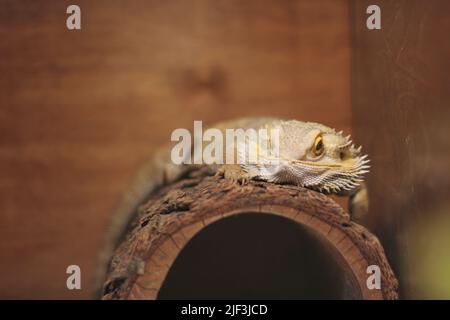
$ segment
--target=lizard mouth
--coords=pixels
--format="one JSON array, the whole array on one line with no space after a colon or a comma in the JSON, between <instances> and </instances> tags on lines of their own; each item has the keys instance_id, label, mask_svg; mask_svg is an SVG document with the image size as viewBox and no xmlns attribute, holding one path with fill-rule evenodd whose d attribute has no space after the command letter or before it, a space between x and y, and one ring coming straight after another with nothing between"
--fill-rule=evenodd
<instances>
[{"instance_id":1,"label":"lizard mouth","mask_svg":"<svg viewBox=\"0 0 450 320\"><path fill-rule=\"evenodd\" d=\"M368 173L370 166L368 165L369 161L366 154L363 156L347 160L341 163L335 164L329 164L313 163L301 161L296 161L291 164L291 170L294 176L298 179L297 183L301 184L301 185L321 192L336 193L346 190L351 190L359 185L363 180L364 174Z\"/></svg>"},{"instance_id":2,"label":"lizard mouth","mask_svg":"<svg viewBox=\"0 0 450 320\"><path fill-rule=\"evenodd\" d=\"M266 158L256 164L241 164L241 166L252 178L277 183L292 184L305 187L322 192L329 193L337 193L346 190L351 190L356 187L363 181L363 177L369 170L367 155L349 159L340 163L332 164L298 160L288 160L272 159Z\"/></svg>"}]
</instances>

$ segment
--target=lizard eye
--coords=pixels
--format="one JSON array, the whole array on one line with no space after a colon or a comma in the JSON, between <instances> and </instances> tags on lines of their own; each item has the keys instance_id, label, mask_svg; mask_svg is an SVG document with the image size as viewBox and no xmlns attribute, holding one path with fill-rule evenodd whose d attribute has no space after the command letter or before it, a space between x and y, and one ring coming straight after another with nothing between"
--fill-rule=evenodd
<instances>
[{"instance_id":1,"label":"lizard eye","mask_svg":"<svg viewBox=\"0 0 450 320\"><path fill-rule=\"evenodd\" d=\"M312 150L315 156L321 156L324 151L324 147L323 140L321 135L320 135L318 136L317 136L314 142L314 144Z\"/></svg>"}]
</instances>

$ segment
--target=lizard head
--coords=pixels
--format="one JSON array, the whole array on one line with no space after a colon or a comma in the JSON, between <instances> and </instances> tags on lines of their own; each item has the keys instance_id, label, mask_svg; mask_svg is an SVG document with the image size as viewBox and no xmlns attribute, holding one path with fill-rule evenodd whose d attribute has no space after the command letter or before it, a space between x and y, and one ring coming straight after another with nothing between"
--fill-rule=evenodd
<instances>
[{"instance_id":1,"label":"lizard head","mask_svg":"<svg viewBox=\"0 0 450 320\"><path fill-rule=\"evenodd\" d=\"M337 193L352 189L362 182L362 178L369 168L367 156L361 154L361 147L356 148L348 136L344 136L342 132L337 132L333 129L318 123L291 121L281 121L271 124L268 129L277 129L279 133L278 140L278 151L276 156L269 154L256 164L243 164L243 169L257 179L278 183L287 183L299 185L323 192L332 193Z\"/></svg>"}]
</instances>

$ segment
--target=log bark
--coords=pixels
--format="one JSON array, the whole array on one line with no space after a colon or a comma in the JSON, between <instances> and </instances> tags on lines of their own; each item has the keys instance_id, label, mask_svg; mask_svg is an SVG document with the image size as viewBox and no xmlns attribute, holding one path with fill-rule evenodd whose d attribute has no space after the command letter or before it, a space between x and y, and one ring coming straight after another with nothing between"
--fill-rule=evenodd
<instances>
[{"instance_id":1,"label":"log bark","mask_svg":"<svg viewBox=\"0 0 450 320\"><path fill-rule=\"evenodd\" d=\"M365 228L351 221L348 214L330 198L320 193L299 187L252 181L245 185L240 185L217 176L206 177L188 178L163 188L157 192L140 208L139 213L122 243L116 251L112 259L104 288L103 299L156 299L166 277L176 258L190 240L208 225L232 215L262 213L281 216L295 222L312 231L320 241L324 241L334 251L333 255L349 278L354 279L354 283L352 296L364 299L398 299L398 282L388 262L379 240ZM366 282L369 276L366 269L370 264L379 266L381 273L381 289L368 289Z\"/></svg>"}]
</instances>

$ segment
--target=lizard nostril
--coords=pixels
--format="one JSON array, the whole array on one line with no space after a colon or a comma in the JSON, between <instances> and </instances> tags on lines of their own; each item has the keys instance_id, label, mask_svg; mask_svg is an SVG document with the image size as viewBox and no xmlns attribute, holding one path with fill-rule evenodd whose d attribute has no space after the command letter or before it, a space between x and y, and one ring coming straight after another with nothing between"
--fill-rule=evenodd
<instances>
[{"instance_id":1,"label":"lizard nostril","mask_svg":"<svg viewBox=\"0 0 450 320\"><path fill-rule=\"evenodd\" d=\"M345 153L344 152L340 152L340 154L339 155L341 160L344 160L345 156Z\"/></svg>"}]
</instances>

